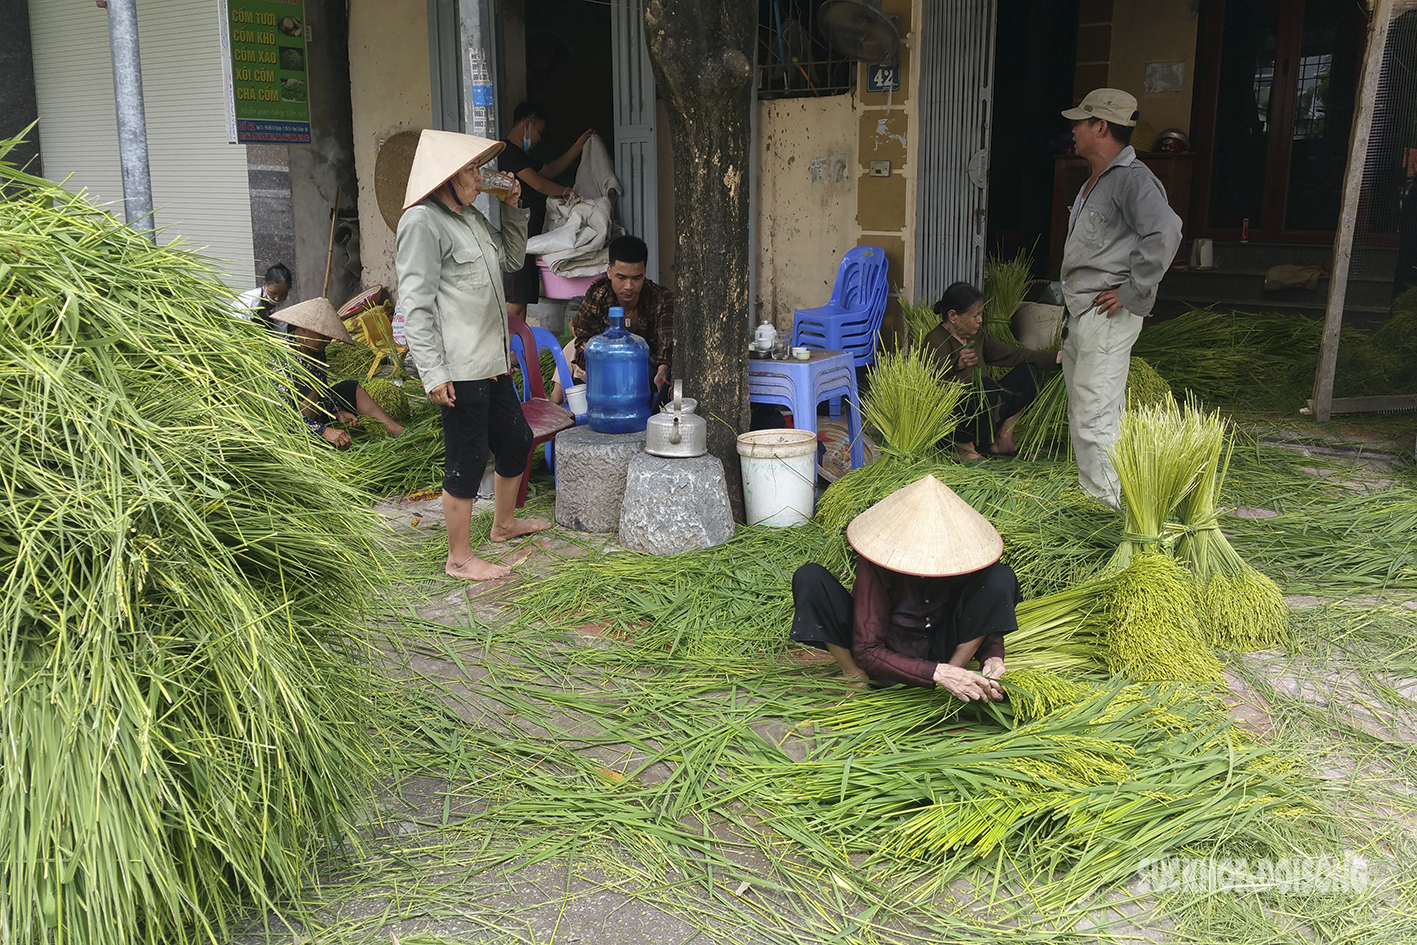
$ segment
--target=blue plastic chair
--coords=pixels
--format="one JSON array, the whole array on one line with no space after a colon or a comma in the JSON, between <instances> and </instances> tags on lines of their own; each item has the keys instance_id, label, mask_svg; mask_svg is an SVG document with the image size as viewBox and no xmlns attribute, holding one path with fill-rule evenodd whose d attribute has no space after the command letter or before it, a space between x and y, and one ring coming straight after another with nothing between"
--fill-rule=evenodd
<instances>
[{"instance_id":1,"label":"blue plastic chair","mask_svg":"<svg viewBox=\"0 0 1417 945\"><path fill-rule=\"evenodd\" d=\"M795 310L792 345L831 351L844 351L852 354L858 368L872 365L888 294L888 260L882 247L858 246L848 251L841 261L830 301L824 306Z\"/></svg>"}]
</instances>

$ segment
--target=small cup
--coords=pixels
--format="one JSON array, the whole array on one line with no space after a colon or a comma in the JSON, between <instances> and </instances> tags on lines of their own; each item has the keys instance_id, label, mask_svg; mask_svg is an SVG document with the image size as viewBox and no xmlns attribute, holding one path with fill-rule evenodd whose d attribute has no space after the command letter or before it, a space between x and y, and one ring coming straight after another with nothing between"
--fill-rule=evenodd
<instances>
[{"instance_id":1,"label":"small cup","mask_svg":"<svg viewBox=\"0 0 1417 945\"><path fill-rule=\"evenodd\" d=\"M810 349L805 347L793 347L791 350L793 357L801 361L805 361L809 360L811 356Z\"/></svg>"},{"instance_id":2,"label":"small cup","mask_svg":"<svg viewBox=\"0 0 1417 945\"><path fill-rule=\"evenodd\" d=\"M512 174L494 169L485 165L479 168L480 184L481 191L490 195L495 199L502 200L510 193L514 185L514 178Z\"/></svg>"},{"instance_id":3,"label":"small cup","mask_svg":"<svg viewBox=\"0 0 1417 945\"><path fill-rule=\"evenodd\" d=\"M565 393L567 409L571 411L573 415L580 416L586 414L588 408L586 395L587 385L579 384L566 389Z\"/></svg>"}]
</instances>

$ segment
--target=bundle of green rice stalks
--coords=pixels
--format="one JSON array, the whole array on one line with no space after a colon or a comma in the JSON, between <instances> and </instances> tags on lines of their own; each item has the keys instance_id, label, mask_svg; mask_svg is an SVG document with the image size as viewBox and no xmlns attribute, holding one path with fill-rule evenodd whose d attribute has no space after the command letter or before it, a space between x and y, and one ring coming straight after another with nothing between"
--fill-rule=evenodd
<instances>
[{"instance_id":1,"label":"bundle of green rice stalks","mask_svg":"<svg viewBox=\"0 0 1417 945\"><path fill-rule=\"evenodd\" d=\"M1168 518L1199 481L1219 417L1193 408L1181 412L1172 405L1164 404L1130 409L1124 413L1118 438L1109 451L1125 502L1124 536L1107 569L1116 575L1105 608L1109 665L1117 672L1126 671L1141 679L1182 679L1203 680L1219 678L1219 666L1204 639L1188 587L1186 572L1169 557L1168 539L1176 533L1167 527Z\"/></svg>"},{"instance_id":2,"label":"bundle of green rice stalks","mask_svg":"<svg viewBox=\"0 0 1417 945\"><path fill-rule=\"evenodd\" d=\"M842 578L851 570L851 559L845 539L810 523L790 528L743 527L728 541L703 550L660 556L615 550L569 558L555 575L534 584L517 598L525 617L555 626L576 627L588 623L603 631L628 638L624 652L634 660L675 658L708 659L725 668L732 662L755 664L787 647L792 613L791 577L799 565L814 560Z\"/></svg>"},{"instance_id":3,"label":"bundle of green rice stalks","mask_svg":"<svg viewBox=\"0 0 1417 945\"><path fill-rule=\"evenodd\" d=\"M1132 357L1129 364L1129 372L1126 387L1126 397L1128 406L1143 407L1156 405L1169 406L1174 404L1174 396L1170 385L1144 358Z\"/></svg>"},{"instance_id":4,"label":"bundle of green rice stalks","mask_svg":"<svg viewBox=\"0 0 1417 945\"><path fill-rule=\"evenodd\" d=\"M428 400L419 400L412 403L404 433L397 437L389 437L383 425L371 418L361 417L358 428L364 435L354 449L345 450L322 450L317 458L328 474L362 492L366 499L400 495L423 489L440 488L444 473L444 443L440 408Z\"/></svg>"},{"instance_id":5,"label":"bundle of green rice stalks","mask_svg":"<svg viewBox=\"0 0 1417 945\"><path fill-rule=\"evenodd\" d=\"M930 358L916 351L879 353L869 374L868 393L863 396L861 410L864 419L879 431L885 447L905 455L919 455L929 451L959 423L961 407L968 391L963 385L946 379Z\"/></svg>"},{"instance_id":6,"label":"bundle of green rice stalks","mask_svg":"<svg viewBox=\"0 0 1417 945\"><path fill-rule=\"evenodd\" d=\"M412 417L412 408L401 386L386 378L374 378L361 382L361 385L374 401L388 414L391 419L400 424L406 423Z\"/></svg>"},{"instance_id":7,"label":"bundle of green rice stalks","mask_svg":"<svg viewBox=\"0 0 1417 945\"><path fill-rule=\"evenodd\" d=\"M1003 260L996 256L990 256L986 261L983 291L985 298L983 330L1012 345L1017 345L1018 341L1012 329L1012 317L1022 302L1032 280L1032 253L1028 250L1020 250L1012 260Z\"/></svg>"},{"instance_id":8,"label":"bundle of green rice stalks","mask_svg":"<svg viewBox=\"0 0 1417 945\"><path fill-rule=\"evenodd\" d=\"M927 300L910 300L901 295L897 295L898 301L906 320L909 344L912 348L919 345L928 334L941 324L941 317L934 312L933 303Z\"/></svg>"},{"instance_id":9,"label":"bundle of green rice stalks","mask_svg":"<svg viewBox=\"0 0 1417 945\"><path fill-rule=\"evenodd\" d=\"M0 940L7 942L172 943L227 940L233 911L294 897L324 842L341 842L369 775L373 685L357 638L368 575L381 567L362 496L329 477L316 461L318 447L277 388L278 343L264 330L229 319L229 292L198 256L155 245L79 198L45 181L0 165L7 196L0 207L0 484L0 731Z\"/></svg>"},{"instance_id":10,"label":"bundle of green rice stalks","mask_svg":"<svg viewBox=\"0 0 1417 945\"><path fill-rule=\"evenodd\" d=\"M1288 607L1275 583L1246 563L1233 548L1220 527L1218 502L1233 446L1224 422L1215 414L1215 423L1208 426L1211 441L1197 485L1178 506L1177 513L1184 530L1176 546L1177 557L1190 568L1197 611L1209 644L1226 650L1245 651L1277 646L1286 640L1288 624Z\"/></svg>"},{"instance_id":11,"label":"bundle of green rice stalks","mask_svg":"<svg viewBox=\"0 0 1417 945\"><path fill-rule=\"evenodd\" d=\"M1123 413L1118 436L1108 452L1116 474L1125 505L1125 532L1110 567L1117 571L1125 569L1136 549L1160 550L1163 546L1165 527L1169 517L1199 480L1218 418L1195 410L1179 411L1172 401L1159 404L1130 408Z\"/></svg>"}]
</instances>

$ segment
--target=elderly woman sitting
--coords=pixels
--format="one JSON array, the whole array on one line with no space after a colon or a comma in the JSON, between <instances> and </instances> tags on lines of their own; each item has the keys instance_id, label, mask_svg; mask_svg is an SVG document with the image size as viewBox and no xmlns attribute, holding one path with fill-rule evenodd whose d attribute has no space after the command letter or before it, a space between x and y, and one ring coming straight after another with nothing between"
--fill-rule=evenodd
<instances>
[{"instance_id":1,"label":"elderly woman sitting","mask_svg":"<svg viewBox=\"0 0 1417 945\"><path fill-rule=\"evenodd\" d=\"M931 475L896 491L852 520L846 536L859 555L853 591L849 592L823 567L810 563L798 568L793 579L795 613L790 639L830 652L848 680L944 688L963 701L998 701L1004 694L996 679L1005 672L1003 636L1016 629L1015 607L1021 597L1017 578L1011 567L998 562L1003 546L999 534L987 520ZM971 660L979 663L979 673L966 669Z\"/></svg>"},{"instance_id":2,"label":"elderly woman sitting","mask_svg":"<svg viewBox=\"0 0 1417 945\"><path fill-rule=\"evenodd\" d=\"M983 452L1005 456L1017 454L1012 432L1022 412L1037 397L1041 370L1049 370L1062 362L1060 352L1038 351L1008 344L982 331L984 298L977 288L965 282L951 284L934 308L942 323L924 337L923 347L949 377L977 388L976 408L954 433L956 453L966 460L984 460ZM990 365L1015 368L997 382L988 375Z\"/></svg>"}]
</instances>

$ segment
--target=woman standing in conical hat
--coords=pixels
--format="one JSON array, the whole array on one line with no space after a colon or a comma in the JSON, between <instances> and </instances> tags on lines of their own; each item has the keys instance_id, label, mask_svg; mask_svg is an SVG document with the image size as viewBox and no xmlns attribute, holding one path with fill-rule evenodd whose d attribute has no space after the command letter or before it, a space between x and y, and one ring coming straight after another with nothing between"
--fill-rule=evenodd
<instances>
[{"instance_id":1,"label":"woman standing in conical hat","mask_svg":"<svg viewBox=\"0 0 1417 945\"><path fill-rule=\"evenodd\" d=\"M1004 692L996 680L1005 672L1003 636L1018 628L1014 610L1021 597L1017 576L1009 566L998 562L1004 546L998 533L986 519L931 475L900 489L856 517L847 528L847 538L859 555L853 592L848 592L824 567L805 564L793 575L795 614L790 639L831 652L847 679L945 689L964 701L1001 699ZM967 670L970 661L978 661L980 672Z\"/></svg>"},{"instance_id":2,"label":"woman standing in conical hat","mask_svg":"<svg viewBox=\"0 0 1417 945\"><path fill-rule=\"evenodd\" d=\"M448 542L445 572L471 581L504 577L511 569L477 558L469 542L471 515L490 449L496 460L492 541L500 542L550 527L546 520L514 518L516 497L533 438L510 378L509 335L501 273L519 268L526 250L528 210L519 208L520 184L514 183L503 199L502 230L496 230L472 204L482 189L480 168L500 153L502 143L469 135L425 129L421 134L408 181L396 242L399 299L406 318L406 339L430 398L442 407L445 448L443 500Z\"/></svg>"}]
</instances>

